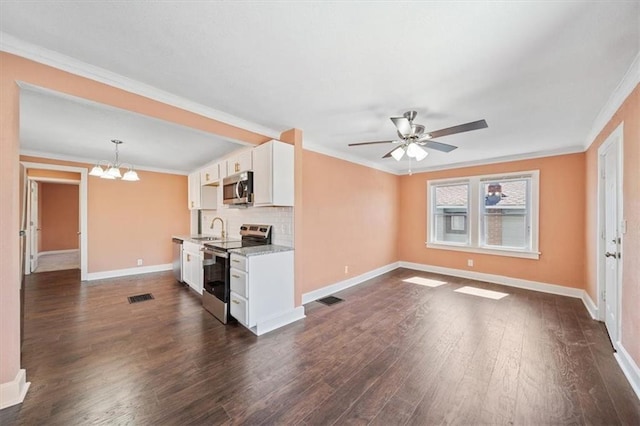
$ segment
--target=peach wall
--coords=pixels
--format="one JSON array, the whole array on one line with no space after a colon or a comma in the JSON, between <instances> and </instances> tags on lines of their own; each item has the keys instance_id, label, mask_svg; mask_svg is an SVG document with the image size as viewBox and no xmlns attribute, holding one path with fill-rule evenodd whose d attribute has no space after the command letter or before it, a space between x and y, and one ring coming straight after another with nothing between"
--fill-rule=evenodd
<instances>
[{"instance_id":1,"label":"peach wall","mask_svg":"<svg viewBox=\"0 0 640 426\"><path fill-rule=\"evenodd\" d=\"M49 251L79 249L79 186L71 184L50 183L40 182L39 199L41 203L39 211L41 216L39 224L41 230L40 235L41 245L39 251Z\"/></svg>"},{"instance_id":2,"label":"peach wall","mask_svg":"<svg viewBox=\"0 0 640 426\"><path fill-rule=\"evenodd\" d=\"M143 265L158 265L171 263L171 248L170 239L172 235L189 234L189 211L187 207L187 176L137 170L141 180L137 182L129 182L118 180L107 180L89 176L87 185L88 257L88 273L131 268L136 267L138 258L143 258ZM88 164L24 156L20 156L21 161L89 168L93 165Z\"/></svg>"},{"instance_id":3,"label":"peach wall","mask_svg":"<svg viewBox=\"0 0 640 426\"><path fill-rule=\"evenodd\" d=\"M270 138L147 98L4 52L0 52L0 190L2 200L0 207L0 310L0 323L2 327L0 342L2 353L0 360L0 384L8 382L15 378L20 367L20 351L19 288L20 278L19 255L19 211L18 204L19 188L19 89L17 83L21 81L48 89L94 101L209 132L222 136L255 144L262 143ZM130 216L126 220L133 220L138 223L155 224L159 221L145 211L144 217ZM97 270L106 267L100 259L90 263L89 270ZM162 252L151 256L146 265L164 258L166 254ZM113 262L117 265L130 265L129 259L118 258ZM140 252L140 244L131 247L131 254ZM133 188L124 193L124 198L132 198ZM153 178L149 178L151 188L159 186ZM88 250L102 250L90 242ZM102 224L114 224L106 219ZM151 241L158 236L149 234ZM176 192L172 186L170 190Z\"/></svg>"},{"instance_id":4,"label":"peach wall","mask_svg":"<svg viewBox=\"0 0 640 426\"><path fill-rule=\"evenodd\" d=\"M399 177L394 175L306 150L303 153L302 211L296 203L296 216L301 215L303 238L300 242L296 237L296 255L301 260L302 276L296 285L300 295L370 271L397 261L396 237L400 220L398 207ZM344 270L346 265L349 269L347 274Z\"/></svg>"},{"instance_id":5,"label":"peach wall","mask_svg":"<svg viewBox=\"0 0 640 426\"><path fill-rule=\"evenodd\" d=\"M398 241L399 260L442 267L473 271L577 288L584 288L584 225L585 221L584 204L584 154L574 154L425 173L402 176L400 180L400 209L402 216ZM523 171L540 170L540 189L539 250L542 254L538 260L509 257L426 248L427 179L436 179ZM467 259L474 259L474 267L467 267Z\"/></svg>"},{"instance_id":6,"label":"peach wall","mask_svg":"<svg viewBox=\"0 0 640 426\"><path fill-rule=\"evenodd\" d=\"M598 235L597 222L598 148L619 125L623 122L623 216L627 223L627 232L623 235L622 258L622 310L620 314L622 329L621 343L634 360L636 365L640 365L640 195L640 84L634 90L604 127L586 152L586 170L587 174L586 199L587 212L585 232L586 236L586 290L597 304L597 254L596 247Z\"/></svg>"}]
</instances>

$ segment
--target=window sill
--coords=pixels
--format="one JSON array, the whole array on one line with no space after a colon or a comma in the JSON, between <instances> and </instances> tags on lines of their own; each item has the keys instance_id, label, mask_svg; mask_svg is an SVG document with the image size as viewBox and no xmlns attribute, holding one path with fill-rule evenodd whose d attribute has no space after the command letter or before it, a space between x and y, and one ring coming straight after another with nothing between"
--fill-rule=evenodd
<instances>
[{"instance_id":1,"label":"window sill","mask_svg":"<svg viewBox=\"0 0 640 426\"><path fill-rule=\"evenodd\" d=\"M520 258L535 259L539 259L541 252L500 249L493 249L467 246L450 244L434 243L425 242L427 248L446 250L458 251L476 253Z\"/></svg>"}]
</instances>

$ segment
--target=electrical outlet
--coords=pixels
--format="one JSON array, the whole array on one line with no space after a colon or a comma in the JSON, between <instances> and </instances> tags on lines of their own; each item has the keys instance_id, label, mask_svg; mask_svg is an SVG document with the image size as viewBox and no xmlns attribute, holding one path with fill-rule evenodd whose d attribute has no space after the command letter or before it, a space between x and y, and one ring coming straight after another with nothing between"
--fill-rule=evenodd
<instances>
[{"instance_id":1,"label":"electrical outlet","mask_svg":"<svg viewBox=\"0 0 640 426\"><path fill-rule=\"evenodd\" d=\"M468 259L467 264L469 267L473 267L474 266L474 262L473 259Z\"/></svg>"},{"instance_id":2,"label":"electrical outlet","mask_svg":"<svg viewBox=\"0 0 640 426\"><path fill-rule=\"evenodd\" d=\"M348 274L349 270L349 268L346 264L344 268L344 273L347 274Z\"/></svg>"},{"instance_id":3,"label":"electrical outlet","mask_svg":"<svg viewBox=\"0 0 640 426\"><path fill-rule=\"evenodd\" d=\"M143 264L143 259L137 259L137 266L142 266Z\"/></svg>"}]
</instances>

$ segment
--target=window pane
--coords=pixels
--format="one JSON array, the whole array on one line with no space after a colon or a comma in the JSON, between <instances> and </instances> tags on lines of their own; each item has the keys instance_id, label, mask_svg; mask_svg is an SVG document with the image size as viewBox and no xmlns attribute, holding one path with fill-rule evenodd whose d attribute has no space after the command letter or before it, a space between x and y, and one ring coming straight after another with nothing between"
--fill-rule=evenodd
<instances>
[{"instance_id":1,"label":"window pane","mask_svg":"<svg viewBox=\"0 0 640 426\"><path fill-rule=\"evenodd\" d=\"M468 193L469 189L467 184L462 184L458 185L447 185L434 187L434 191L433 224L432 228L433 232L432 241L437 242L442 242L468 244L469 240L468 223Z\"/></svg>"},{"instance_id":2,"label":"window pane","mask_svg":"<svg viewBox=\"0 0 640 426\"><path fill-rule=\"evenodd\" d=\"M482 244L486 246L517 248L524 249L530 247L528 202L529 196L529 179L496 182L483 182L481 188L484 201L481 210L482 231L481 238Z\"/></svg>"}]
</instances>

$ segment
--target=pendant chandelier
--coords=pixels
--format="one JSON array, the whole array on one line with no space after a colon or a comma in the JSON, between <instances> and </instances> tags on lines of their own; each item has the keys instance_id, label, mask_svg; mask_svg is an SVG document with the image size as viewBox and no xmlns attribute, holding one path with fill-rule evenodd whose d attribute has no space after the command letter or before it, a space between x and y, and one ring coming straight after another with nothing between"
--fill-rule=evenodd
<instances>
[{"instance_id":1,"label":"pendant chandelier","mask_svg":"<svg viewBox=\"0 0 640 426\"><path fill-rule=\"evenodd\" d=\"M118 146L124 142L116 139L110 141L115 144L115 160L113 163L103 160L98 161L89 174L89 175L112 180L117 179L121 179L125 181L139 181L140 179L136 171L133 170L133 166L128 163L119 163L119 157ZM128 169L122 176L120 169L122 167ZM102 167L104 165L104 170Z\"/></svg>"}]
</instances>

